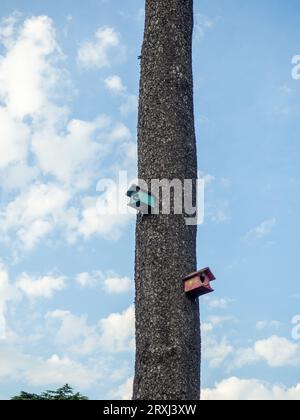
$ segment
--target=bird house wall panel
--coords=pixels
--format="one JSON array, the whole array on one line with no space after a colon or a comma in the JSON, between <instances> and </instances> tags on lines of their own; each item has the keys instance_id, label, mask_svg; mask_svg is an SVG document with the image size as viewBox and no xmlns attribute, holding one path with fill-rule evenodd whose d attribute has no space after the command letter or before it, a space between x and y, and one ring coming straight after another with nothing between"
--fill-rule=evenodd
<instances>
[{"instance_id":1,"label":"bird house wall panel","mask_svg":"<svg viewBox=\"0 0 300 420\"><path fill-rule=\"evenodd\" d=\"M185 282L185 292L187 293L202 286L202 284L200 280L199 276L197 276L190 279Z\"/></svg>"}]
</instances>

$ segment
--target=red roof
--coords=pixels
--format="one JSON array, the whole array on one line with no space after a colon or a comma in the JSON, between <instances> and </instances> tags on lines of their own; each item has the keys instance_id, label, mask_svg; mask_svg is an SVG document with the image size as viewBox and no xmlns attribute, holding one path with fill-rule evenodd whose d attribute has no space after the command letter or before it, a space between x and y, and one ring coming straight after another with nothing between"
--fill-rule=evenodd
<instances>
[{"instance_id":1,"label":"red roof","mask_svg":"<svg viewBox=\"0 0 300 420\"><path fill-rule=\"evenodd\" d=\"M192 278L202 274L203 273L204 273L208 276L210 281L212 281L216 280L216 278L212 272L209 267L202 269L196 272L194 272L190 274L182 280L185 281L186 281Z\"/></svg>"}]
</instances>

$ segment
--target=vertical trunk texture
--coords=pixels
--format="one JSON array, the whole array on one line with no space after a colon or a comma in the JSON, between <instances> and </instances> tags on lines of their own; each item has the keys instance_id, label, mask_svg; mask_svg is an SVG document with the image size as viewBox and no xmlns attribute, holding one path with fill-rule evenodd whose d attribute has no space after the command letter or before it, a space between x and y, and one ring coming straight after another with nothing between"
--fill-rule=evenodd
<instances>
[{"instance_id":1,"label":"vertical trunk texture","mask_svg":"<svg viewBox=\"0 0 300 420\"><path fill-rule=\"evenodd\" d=\"M200 389L200 328L198 300L189 298L184 294L182 280L188 274L196 270L196 226L186 226L184 215L162 215L138 217L136 232L136 258L135 271L136 293L136 361L133 400L192 400L199 399ZM138 155L139 177L149 183L153 179L197 179L197 163L194 121L192 58L193 0L146 0L146 20L141 62L141 75L138 132Z\"/></svg>"}]
</instances>

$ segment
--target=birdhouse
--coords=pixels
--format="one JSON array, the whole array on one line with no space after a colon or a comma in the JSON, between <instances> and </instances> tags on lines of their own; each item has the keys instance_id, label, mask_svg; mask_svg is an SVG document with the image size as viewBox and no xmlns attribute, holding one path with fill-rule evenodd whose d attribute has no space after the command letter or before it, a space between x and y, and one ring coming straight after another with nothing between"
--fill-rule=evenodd
<instances>
[{"instance_id":1,"label":"birdhouse","mask_svg":"<svg viewBox=\"0 0 300 420\"><path fill-rule=\"evenodd\" d=\"M141 189L140 187L136 185L132 185L129 190L128 189L127 195L130 199L130 201L128 205L139 212L143 214L151 214L153 208L154 210L156 202L156 201L154 196L150 193Z\"/></svg>"},{"instance_id":2,"label":"birdhouse","mask_svg":"<svg viewBox=\"0 0 300 420\"><path fill-rule=\"evenodd\" d=\"M215 277L209 268L205 268L197 272L192 273L183 279L185 293L196 298L214 291L211 286L210 283L216 279Z\"/></svg>"}]
</instances>

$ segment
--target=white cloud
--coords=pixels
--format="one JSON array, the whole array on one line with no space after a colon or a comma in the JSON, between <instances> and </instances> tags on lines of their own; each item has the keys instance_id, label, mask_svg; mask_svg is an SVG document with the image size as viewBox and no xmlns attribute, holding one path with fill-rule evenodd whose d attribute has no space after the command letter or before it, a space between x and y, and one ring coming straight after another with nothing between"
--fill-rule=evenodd
<instances>
[{"instance_id":1,"label":"white cloud","mask_svg":"<svg viewBox=\"0 0 300 420\"><path fill-rule=\"evenodd\" d=\"M50 275L48 276L38 278L34 278L25 273L23 273L18 279L16 284L17 288L21 290L25 295L31 298L51 298L55 292L63 290L66 286L66 279L64 276L56 277Z\"/></svg>"},{"instance_id":2,"label":"white cloud","mask_svg":"<svg viewBox=\"0 0 300 420\"><path fill-rule=\"evenodd\" d=\"M105 84L106 88L115 94L119 95L122 98L123 102L120 107L120 112L121 116L126 117L130 114L137 112L138 108L138 97L135 95L127 92L127 88L124 84L120 76L116 75L104 79Z\"/></svg>"},{"instance_id":3,"label":"white cloud","mask_svg":"<svg viewBox=\"0 0 300 420\"><path fill-rule=\"evenodd\" d=\"M104 377L107 378L114 374L114 368L107 359L106 363L100 363L96 361L83 363L73 359L66 355L62 356L52 352L49 357L36 357L32 355L24 353L19 345L6 340L0 347L0 357L2 362L0 366L0 378L3 382L8 378L19 383L26 383L30 386L39 387L62 386L67 382L80 389L86 389L96 386Z\"/></svg>"},{"instance_id":4,"label":"white cloud","mask_svg":"<svg viewBox=\"0 0 300 420\"><path fill-rule=\"evenodd\" d=\"M106 88L115 94L119 95L122 98L123 102L120 107L120 112L121 116L126 117L130 114L137 112L138 108L138 97L135 95L127 92L127 88L124 84L120 76L116 75L104 79L105 84Z\"/></svg>"},{"instance_id":5,"label":"white cloud","mask_svg":"<svg viewBox=\"0 0 300 420\"><path fill-rule=\"evenodd\" d=\"M255 379L240 379L236 377L231 377L216 384L214 388L208 389L204 389L201 396L203 400L277 400L300 400L300 384L298 384L294 387L288 388L280 384L271 384Z\"/></svg>"},{"instance_id":6,"label":"white cloud","mask_svg":"<svg viewBox=\"0 0 300 420\"><path fill-rule=\"evenodd\" d=\"M63 134L57 132L55 127L46 125L34 134L32 140L32 149L36 156L41 170L45 173L54 175L57 180L76 188L85 189L89 186L92 178L96 160L99 162L99 158L106 154L105 148L110 146L104 142L99 141L103 135L103 131L109 127L110 119L106 116L101 116L91 122L76 120L72 120L68 122L65 132ZM107 136L112 135L107 132ZM114 126L113 130L117 129Z\"/></svg>"},{"instance_id":7,"label":"white cloud","mask_svg":"<svg viewBox=\"0 0 300 420\"><path fill-rule=\"evenodd\" d=\"M261 360L259 356L252 347L247 347L249 348L243 348L237 349L235 354L234 361L231 365L228 370L230 371L233 369L237 368L241 368L245 366L252 365L257 363Z\"/></svg>"},{"instance_id":8,"label":"white cloud","mask_svg":"<svg viewBox=\"0 0 300 420\"><path fill-rule=\"evenodd\" d=\"M66 383L70 383L77 387L84 389L90 388L94 384L96 384L97 380L103 376L97 369L91 367L87 367L80 363L73 360L66 356L62 357L54 354L49 359L43 360L38 360L37 363L31 365L29 369L25 373L25 378L31 385L40 387L41 386L46 386L52 384L62 385Z\"/></svg>"},{"instance_id":9,"label":"white cloud","mask_svg":"<svg viewBox=\"0 0 300 420\"><path fill-rule=\"evenodd\" d=\"M79 64L86 68L94 68L99 69L111 66L112 53L120 44L120 37L113 27L103 27L98 29L95 35L95 40L82 43L79 48L78 53L78 60Z\"/></svg>"},{"instance_id":10,"label":"white cloud","mask_svg":"<svg viewBox=\"0 0 300 420\"><path fill-rule=\"evenodd\" d=\"M81 389L86 389L96 384L99 379L103 377L105 369L99 365L89 366L71 359L67 356L61 357L55 353L46 359L33 357L33 356L23 353L18 347L5 345L0 350L0 354L2 362L0 369L0 377L2 380L6 378L14 379L20 381L25 382L32 386L39 387L54 385L63 386L66 382Z\"/></svg>"},{"instance_id":11,"label":"white cloud","mask_svg":"<svg viewBox=\"0 0 300 420\"><path fill-rule=\"evenodd\" d=\"M80 273L76 276L75 281L83 288L90 288L95 287L100 285L103 291L108 294L121 294L130 292L133 288L132 280L128 277L123 277L111 271L104 273L100 271L95 271L91 273L87 272Z\"/></svg>"},{"instance_id":12,"label":"white cloud","mask_svg":"<svg viewBox=\"0 0 300 420\"><path fill-rule=\"evenodd\" d=\"M21 15L13 15L0 24L0 41L4 46L4 52L0 59L0 174L1 188L20 194L10 197L10 202L3 202L0 209L0 227L2 239L12 239L14 249L31 251L57 228L72 244L81 236L87 239L94 235L117 239L126 225L130 222L130 217L114 216L101 219L94 209L96 198L84 197L83 192L89 189L99 174L99 166L103 172L112 171L106 162L102 163L110 154L114 154L114 161L117 168L119 160L124 165L129 165L128 151L133 150L130 130L121 122L114 123L110 117L101 115L90 121L70 118L70 112L67 107L56 105L57 99L65 95L70 86L66 71L60 67L63 56L57 43L54 25L51 19L46 16L36 16L21 22ZM102 28L97 33L96 50L107 60L110 48L119 45L119 35L111 28ZM49 178L46 184L44 174Z\"/></svg>"},{"instance_id":13,"label":"white cloud","mask_svg":"<svg viewBox=\"0 0 300 420\"><path fill-rule=\"evenodd\" d=\"M10 164L18 161L22 161L26 160L28 151L29 129L20 121L14 118L8 111L8 110L0 106L0 125L1 129L0 136L1 134L0 151L0 169L6 167ZM1 79L0 81L0 87L1 85Z\"/></svg>"},{"instance_id":14,"label":"white cloud","mask_svg":"<svg viewBox=\"0 0 300 420\"><path fill-rule=\"evenodd\" d=\"M232 354L234 350L234 347L228 343L227 339L224 337L220 340L218 340L214 337L207 335L203 343L203 358L208 361L210 368L217 368L221 366L224 361L228 358L228 356Z\"/></svg>"},{"instance_id":15,"label":"white cloud","mask_svg":"<svg viewBox=\"0 0 300 420\"><path fill-rule=\"evenodd\" d=\"M112 396L117 399L120 400L128 401L132 399L133 389L133 377L131 377L124 383L119 386L116 390L112 392Z\"/></svg>"},{"instance_id":16,"label":"white cloud","mask_svg":"<svg viewBox=\"0 0 300 420\"><path fill-rule=\"evenodd\" d=\"M236 321L235 318L229 315L221 316L214 315L207 317L207 323L211 324L213 327L214 328L219 327L217 326L222 326L223 323L227 322L231 322Z\"/></svg>"},{"instance_id":17,"label":"white cloud","mask_svg":"<svg viewBox=\"0 0 300 420\"><path fill-rule=\"evenodd\" d=\"M39 219L32 222L30 226L26 228L21 228L18 232L18 237L24 245L24 249L29 251L35 248L39 241L49 233L52 229L52 225L49 221L39 220Z\"/></svg>"},{"instance_id":18,"label":"white cloud","mask_svg":"<svg viewBox=\"0 0 300 420\"><path fill-rule=\"evenodd\" d=\"M46 316L50 330L55 332L55 340L61 347L65 351L75 354L87 355L99 352L110 353L131 352L134 348L134 328L135 324L134 311L134 307L131 306L122 313L112 313L106 318L101 319L96 325L88 325L88 318L85 314L80 316L73 314L69 311L58 310L49 312Z\"/></svg>"},{"instance_id":19,"label":"white cloud","mask_svg":"<svg viewBox=\"0 0 300 420\"><path fill-rule=\"evenodd\" d=\"M112 294L120 294L130 292L133 288L133 284L130 278L126 277L122 277L112 274L104 279L104 289L107 293Z\"/></svg>"},{"instance_id":20,"label":"white cloud","mask_svg":"<svg viewBox=\"0 0 300 420\"><path fill-rule=\"evenodd\" d=\"M205 322L201 324L201 331L204 336L205 333L205 335L213 331L214 327L211 323Z\"/></svg>"},{"instance_id":21,"label":"white cloud","mask_svg":"<svg viewBox=\"0 0 300 420\"><path fill-rule=\"evenodd\" d=\"M102 277L102 273L94 272L96 273L91 274L87 272L82 272L84 273L80 273L76 276L75 280L79 286L80 286L83 288L91 287L96 286L99 280L99 275L101 279Z\"/></svg>"},{"instance_id":22,"label":"white cloud","mask_svg":"<svg viewBox=\"0 0 300 420\"><path fill-rule=\"evenodd\" d=\"M210 337L209 338L210 341L212 339L216 341L216 338L212 336L211 338L208 333L212 333L216 328L221 327L226 322L232 322L236 321L234 317L230 316L210 316L206 318L206 320L201 325L201 329L202 333L206 341L206 337Z\"/></svg>"},{"instance_id":23,"label":"white cloud","mask_svg":"<svg viewBox=\"0 0 300 420\"><path fill-rule=\"evenodd\" d=\"M272 233L274 229L277 224L277 222L276 218L272 218L264 221L260 224L254 228L249 231L243 238L246 242L250 242L256 240L262 239L272 234Z\"/></svg>"},{"instance_id":24,"label":"white cloud","mask_svg":"<svg viewBox=\"0 0 300 420\"><path fill-rule=\"evenodd\" d=\"M55 333L56 341L61 345L62 349L68 349L69 352L87 355L99 350L101 346L101 337L97 327L88 325L87 320L88 316L84 315L78 316L73 314L69 311L55 310L57 311L49 312L46 316L47 321L55 321ZM56 326L57 321L59 324L58 330Z\"/></svg>"},{"instance_id":25,"label":"white cloud","mask_svg":"<svg viewBox=\"0 0 300 420\"><path fill-rule=\"evenodd\" d=\"M230 304L234 302L234 300L227 298L221 298L219 299L212 299L208 301L208 305L209 309L213 310L215 309L219 309L223 310L228 308L230 305Z\"/></svg>"},{"instance_id":26,"label":"white cloud","mask_svg":"<svg viewBox=\"0 0 300 420\"><path fill-rule=\"evenodd\" d=\"M126 87L124 85L120 76L116 75L115 75L105 79L105 84L107 88L108 89L114 93L119 94L121 94L125 92L126 91Z\"/></svg>"},{"instance_id":27,"label":"white cloud","mask_svg":"<svg viewBox=\"0 0 300 420\"><path fill-rule=\"evenodd\" d=\"M18 196L15 200L10 202L4 210L0 214L1 227L0 230L5 233L15 232L17 237L21 242L26 250L32 250L39 241L54 228L60 215L64 213L65 208L70 198L69 193L53 184L37 184L31 186L29 190Z\"/></svg>"},{"instance_id":28,"label":"white cloud","mask_svg":"<svg viewBox=\"0 0 300 420\"><path fill-rule=\"evenodd\" d=\"M5 339L6 337L6 314L8 307L8 302L16 300L19 296L17 290L13 286L10 281L8 273L4 265L0 263L0 340Z\"/></svg>"},{"instance_id":29,"label":"white cloud","mask_svg":"<svg viewBox=\"0 0 300 420\"><path fill-rule=\"evenodd\" d=\"M268 338L254 342L253 347L238 349L235 356L235 359L232 364L232 368L239 368L261 362L266 362L271 368L275 368L293 366L300 366L300 346L296 343L290 341L284 337L272 336Z\"/></svg>"},{"instance_id":30,"label":"white cloud","mask_svg":"<svg viewBox=\"0 0 300 420\"><path fill-rule=\"evenodd\" d=\"M105 351L114 353L117 352L131 351L134 350L135 344L134 336L135 326L135 316L134 307L132 306L126 310L122 313L116 313L110 314L107 318L100 321L101 334L102 346Z\"/></svg>"},{"instance_id":31,"label":"white cloud","mask_svg":"<svg viewBox=\"0 0 300 420\"><path fill-rule=\"evenodd\" d=\"M7 167L5 171L0 172L0 179L1 185L3 189L8 191L17 190L25 190L34 180L38 178L39 172L37 167L27 165L25 162L19 161L14 164L12 164L8 167Z\"/></svg>"},{"instance_id":32,"label":"white cloud","mask_svg":"<svg viewBox=\"0 0 300 420\"><path fill-rule=\"evenodd\" d=\"M99 235L110 240L118 240L123 230L133 218L133 214L122 214L118 214L118 192L116 187L109 188L97 199L93 197L88 197L83 200L81 216L78 227L79 234L88 239L95 235Z\"/></svg>"},{"instance_id":33,"label":"white cloud","mask_svg":"<svg viewBox=\"0 0 300 420\"><path fill-rule=\"evenodd\" d=\"M269 337L270 338L256 342L254 348L257 355L266 360L270 367L298 366L299 366L300 362L300 349L299 345L290 341L285 338L276 336Z\"/></svg>"},{"instance_id":34,"label":"white cloud","mask_svg":"<svg viewBox=\"0 0 300 420\"><path fill-rule=\"evenodd\" d=\"M0 41L6 48L10 47L14 38L15 27L20 16L18 12L14 12L9 16L2 19L0 23Z\"/></svg>"},{"instance_id":35,"label":"white cloud","mask_svg":"<svg viewBox=\"0 0 300 420\"><path fill-rule=\"evenodd\" d=\"M121 123L117 123L109 135L109 139L113 142L121 140L129 141L131 138L131 133L127 126L125 124Z\"/></svg>"},{"instance_id":36,"label":"white cloud","mask_svg":"<svg viewBox=\"0 0 300 420\"><path fill-rule=\"evenodd\" d=\"M46 60L53 54L59 54L59 50L55 40L56 35L51 19L46 16L39 16L25 20L19 31L11 34L10 42L5 56L0 58L0 98L5 101L8 111L11 116L20 120L26 116L33 115L41 111L44 106L48 105L48 95L58 75L54 67Z\"/></svg>"}]
</instances>

